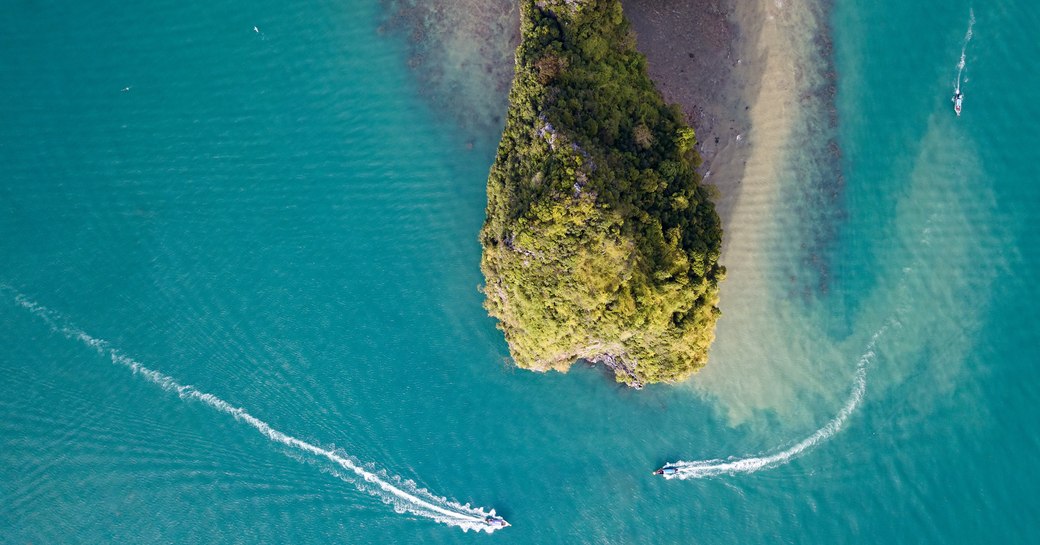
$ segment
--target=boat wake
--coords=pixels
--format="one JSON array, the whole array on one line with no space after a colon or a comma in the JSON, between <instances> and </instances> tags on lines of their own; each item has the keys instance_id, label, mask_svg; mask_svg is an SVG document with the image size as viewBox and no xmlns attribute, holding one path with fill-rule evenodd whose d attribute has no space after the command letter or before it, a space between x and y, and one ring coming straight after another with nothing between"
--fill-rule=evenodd
<instances>
[{"instance_id":1,"label":"boat wake","mask_svg":"<svg viewBox=\"0 0 1040 545\"><path fill-rule=\"evenodd\" d=\"M968 28L962 45L962 49L959 61L957 65L958 70L957 77L955 84L955 94L959 94L962 80L962 74L966 64L966 51L968 44L972 38L973 34L972 29L976 21L974 15L973 9L970 8L969 13L970 16Z\"/></svg>"},{"instance_id":2,"label":"boat wake","mask_svg":"<svg viewBox=\"0 0 1040 545\"><path fill-rule=\"evenodd\" d=\"M751 473L785 464L792 459L836 434L842 429L849 416L854 412L861 402L866 390L867 365L875 358L875 345L894 322L885 325L873 334L865 352L858 361L852 390L845 404L833 419L808 437L788 449L770 455L740 458L718 459L691 461L680 461L666 464L663 468L673 468L676 470L659 473L667 479L686 479L711 477L726 474Z\"/></svg>"},{"instance_id":3,"label":"boat wake","mask_svg":"<svg viewBox=\"0 0 1040 545\"><path fill-rule=\"evenodd\" d=\"M407 512L468 531L485 531L490 533L504 526L500 524L489 524L487 520L499 520L493 508L489 511L461 504L433 494L409 481L367 469L347 454L313 444L277 430L240 407L236 407L216 396L180 382L168 375L147 367L113 347L107 341L93 337L70 322L59 314L33 301L12 288L0 284L0 291L11 291L17 304L48 324L52 330L72 340L81 342L112 362L168 392L177 394L181 399L200 402L253 428L270 440L303 453L328 460L360 478L360 481L353 481L349 476L336 473L342 480L353 483L357 489L376 496L400 513Z\"/></svg>"}]
</instances>

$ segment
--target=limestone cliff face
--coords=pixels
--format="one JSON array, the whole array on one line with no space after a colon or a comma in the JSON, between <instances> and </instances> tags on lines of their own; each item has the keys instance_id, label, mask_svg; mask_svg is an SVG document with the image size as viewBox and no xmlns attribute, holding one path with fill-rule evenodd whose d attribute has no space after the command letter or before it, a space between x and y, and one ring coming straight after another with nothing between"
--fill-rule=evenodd
<instances>
[{"instance_id":1,"label":"limestone cliff face","mask_svg":"<svg viewBox=\"0 0 1040 545\"><path fill-rule=\"evenodd\" d=\"M725 272L717 262L723 233L709 193L695 173L694 135L675 106L666 105L646 74L645 58L635 50L634 39L617 0L522 0L521 31L507 122L489 179L487 218L481 233L487 310L498 320L517 364L524 368L565 370L577 359L608 363L619 381L635 386L651 382L683 380L706 363L717 317L718 284Z\"/></svg>"}]
</instances>

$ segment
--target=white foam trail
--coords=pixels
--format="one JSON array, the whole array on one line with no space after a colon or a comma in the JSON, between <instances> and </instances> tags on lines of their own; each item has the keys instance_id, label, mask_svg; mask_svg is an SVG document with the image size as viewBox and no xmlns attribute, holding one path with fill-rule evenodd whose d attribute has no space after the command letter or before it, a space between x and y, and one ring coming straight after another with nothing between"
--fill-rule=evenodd
<instances>
[{"instance_id":1,"label":"white foam trail","mask_svg":"<svg viewBox=\"0 0 1040 545\"><path fill-rule=\"evenodd\" d=\"M250 426L274 442L329 460L375 486L371 488L355 481L356 488L370 493L393 505L398 512L408 512L468 531L469 530L492 532L498 529L484 523L485 517L496 513L494 509L488 511L451 501L409 484L392 484L373 471L367 470L348 456L307 442L277 430L239 407L234 406L214 395L202 391L191 385L183 384L172 377L147 367L110 346L107 341L93 337L70 323L60 315L33 301L9 287L0 284L0 291L10 291L19 305L44 321L56 332L71 340L76 340L96 350L100 355L108 357L114 363L126 368L168 392L175 393L182 399L199 401ZM393 478L399 483L401 479Z\"/></svg>"},{"instance_id":2,"label":"white foam trail","mask_svg":"<svg viewBox=\"0 0 1040 545\"><path fill-rule=\"evenodd\" d=\"M961 55L957 66L958 70L957 78L955 86L955 91L960 93L961 79L962 73L966 64L966 49L973 35L972 29L975 22L974 12L971 7L969 11L970 16L968 28L963 42Z\"/></svg>"},{"instance_id":3,"label":"white foam trail","mask_svg":"<svg viewBox=\"0 0 1040 545\"><path fill-rule=\"evenodd\" d=\"M819 443L828 439L840 431L848 418L860 404L865 393L867 366L875 356L875 346L890 325L886 324L873 335L865 353L861 356L857 364L852 392L844 405L835 417L824 426L802 441L783 451L768 456L692 461L682 461L666 464L677 468L677 473L663 476L667 479L682 479L711 477L724 474L753 473L762 469L771 468L784 464Z\"/></svg>"}]
</instances>

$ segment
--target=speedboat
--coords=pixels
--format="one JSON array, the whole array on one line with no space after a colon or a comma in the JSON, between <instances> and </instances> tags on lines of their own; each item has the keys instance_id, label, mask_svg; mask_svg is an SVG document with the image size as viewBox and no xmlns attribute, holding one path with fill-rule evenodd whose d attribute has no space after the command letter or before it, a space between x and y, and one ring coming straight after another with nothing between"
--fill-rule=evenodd
<instances>
[{"instance_id":1,"label":"speedboat","mask_svg":"<svg viewBox=\"0 0 1040 545\"><path fill-rule=\"evenodd\" d=\"M489 515L484 518L483 523L487 526L494 529L498 529L505 528L511 525L503 518L496 515Z\"/></svg>"},{"instance_id":2,"label":"speedboat","mask_svg":"<svg viewBox=\"0 0 1040 545\"><path fill-rule=\"evenodd\" d=\"M651 474L655 475L668 476L674 475L678 473L678 468L670 465L666 465L658 469Z\"/></svg>"},{"instance_id":3,"label":"speedboat","mask_svg":"<svg viewBox=\"0 0 1040 545\"><path fill-rule=\"evenodd\" d=\"M952 99L954 106L954 110L957 116L961 116L962 106L962 102L963 96L961 92L957 90L954 95Z\"/></svg>"}]
</instances>

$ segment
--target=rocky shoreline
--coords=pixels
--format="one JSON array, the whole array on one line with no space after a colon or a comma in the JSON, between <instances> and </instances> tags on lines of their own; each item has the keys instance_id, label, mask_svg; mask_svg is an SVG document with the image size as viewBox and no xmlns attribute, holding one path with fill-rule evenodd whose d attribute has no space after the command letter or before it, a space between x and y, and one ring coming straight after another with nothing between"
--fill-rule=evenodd
<instances>
[{"instance_id":1,"label":"rocky shoreline","mask_svg":"<svg viewBox=\"0 0 1040 545\"><path fill-rule=\"evenodd\" d=\"M614 373L614 376L617 381L637 390L641 389L646 385L637 376L633 368L621 357L611 354L603 354L587 360L592 365L602 364L605 368Z\"/></svg>"}]
</instances>

